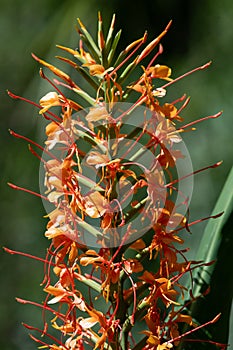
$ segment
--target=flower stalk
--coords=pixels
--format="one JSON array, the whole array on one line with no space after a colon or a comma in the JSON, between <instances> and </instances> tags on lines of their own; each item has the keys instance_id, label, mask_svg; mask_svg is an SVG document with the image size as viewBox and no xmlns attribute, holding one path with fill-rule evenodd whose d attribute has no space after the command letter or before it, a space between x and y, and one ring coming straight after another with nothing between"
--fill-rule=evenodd
<instances>
[{"instance_id":1,"label":"flower stalk","mask_svg":"<svg viewBox=\"0 0 233 350\"><path fill-rule=\"evenodd\" d=\"M105 37L103 19L99 12L97 43L83 23L78 18L79 49L74 50L63 46L56 46L71 57L56 57L74 69L79 76L77 85L76 79L33 54L33 58L57 77L53 80L48 79L41 68L40 76L51 84L52 91L41 98L38 104L8 92L12 98L24 100L38 107L38 113L49 122L45 131L47 137L44 148L27 138L11 131L12 136L23 139L44 152L40 157L30 146L30 151L41 160L44 170L40 194L9 183L10 187L38 196L46 203L50 203L50 209L47 213L48 220L45 235L51 242L45 259L4 248L9 254L18 254L41 261L45 266L44 291L47 295L43 304L16 298L21 303L28 303L43 308L45 313L53 313L53 318L45 322L44 330L24 324L31 331L41 334L43 338L30 335L43 348L54 350L95 349L130 350L164 350L178 347L182 340L208 325L218 321L219 315L205 324L199 325L192 317L184 301L189 296L194 302L197 298L192 295L193 271L212 262L190 261L185 257L186 249L180 247L184 242L179 232L190 232L190 227L207 218L189 222L188 208L189 196L181 185L200 171L217 167L219 163L186 173L180 162L187 157L183 148L176 147L182 144L181 133L198 122L219 117L221 112L186 124L181 116L190 100L184 95L171 102L164 102L167 88L190 74L208 67L210 62L173 79L171 67L154 63L163 51L161 40L171 27L171 21L160 35L145 46L147 34L127 46L121 53L117 52L121 31L115 33L115 14ZM132 83L132 73L138 66L141 70L140 75ZM181 282L184 275L189 276L191 286L187 288ZM89 88L82 90L80 78L84 79ZM181 324L187 325L185 334L180 332ZM51 273L55 276L56 282L51 283ZM64 92L65 88L69 90L69 99ZM216 346L224 348L225 345L215 342ZM50 333L50 326L58 335ZM150 61L142 67L146 58ZM140 324L144 329L138 331ZM212 345L215 340L208 339Z\"/></svg>"}]
</instances>

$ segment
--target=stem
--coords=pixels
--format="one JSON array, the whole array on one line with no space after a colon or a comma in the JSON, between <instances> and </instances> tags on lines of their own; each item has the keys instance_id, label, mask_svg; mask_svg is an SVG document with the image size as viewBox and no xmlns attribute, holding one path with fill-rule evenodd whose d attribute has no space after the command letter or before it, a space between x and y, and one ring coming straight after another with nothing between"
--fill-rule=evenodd
<instances>
[{"instance_id":1,"label":"stem","mask_svg":"<svg viewBox=\"0 0 233 350\"><path fill-rule=\"evenodd\" d=\"M83 283L94 290L100 294L101 294L101 285L92 279L87 278L82 275L78 273L74 273L74 275L77 279L79 281Z\"/></svg>"},{"instance_id":2,"label":"stem","mask_svg":"<svg viewBox=\"0 0 233 350\"><path fill-rule=\"evenodd\" d=\"M135 313L135 321L139 319L148 306L148 305L147 301L143 300L137 307L137 309ZM125 321L122 328L122 333L127 332L129 332L133 326L131 322L131 316L128 316Z\"/></svg>"},{"instance_id":3,"label":"stem","mask_svg":"<svg viewBox=\"0 0 233 350\"><path fill-rule=\"evenodd\" d=\"M145 336L132 350L139 350L143 349L143 348L146 344L147 338L149 337Z\"/></svg>"}]
</instances>

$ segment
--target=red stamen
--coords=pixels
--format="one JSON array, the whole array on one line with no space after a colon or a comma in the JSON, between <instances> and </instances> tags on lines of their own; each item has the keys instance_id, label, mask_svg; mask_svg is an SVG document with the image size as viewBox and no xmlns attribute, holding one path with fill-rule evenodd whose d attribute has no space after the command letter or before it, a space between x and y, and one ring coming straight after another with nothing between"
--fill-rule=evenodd
<instances>
[{"instance_id":1,"label":"red stamen","mask_svg":"<svg viewBox=\"0 0 233 350\"><path fill-rule=\"evenodd\" d=\"M7 91L8 95L12 98L15 99L19 99L35 106L35 107L39 107L37 108L42 109L42 107L38 104L33 101L30 100L20 96L14 94L8 90Z\"/></svg>"},{"instance_id":2,"label":"red stamen","mask_svg":"<svg viewBox=\"0 0 233 350\"><path fill-rule=\"evenodd\" d=\"M69 102L66 97L58 87L45 75L42 68L41 67L39 72L41 77L50 83L57 91L64 99L67 104L69 105Z\"/></svg>"},{"instance_id":3,"label":"red stamen","mask_svg":"<svg viewBox=\"0 0 233 350\"><path fill-rule=\"evenodd\" d=\"M153 63L157 58L157 57L163 53L163 48L162 44L159 44L159 49L158 51L149 63L146 69L146 70L150 68Z\"/></svg>"},{"instance_id":4,"label":"red stamen","mask_svg":"<svg viewBox=\"0 0 233 350\"><path fill-rule=\"evenodd\" d=\"M220 313L215 317L213 317L215 318L211 320L202 325L198 326L195 328L185 333L180 335L181 336L176 337L171 340L168 341L168 343L172 343L178 341L183 338L187 335L189 335L205 327L218 321L221 315L221 313Z\"/></svg>"},{"instance_id":5,"label":"red stamen","mask_svg":"<svg viewBox=\"0 0 233 350\"><path fill-rule=\"evenodd\" d=\"M68 89L73 91L73 88L70 86L62 82L61 82L55 78L53 80L55 84L60 85Z\"/></svg>"},{"instance_id":6,"label":"red stamen","mask_svg":"<svg viewBox=\"0 0 233 350\"><path fill-rule=\"evenodd\" d=\"M123 159L127 158L127 156L131 151L134 147L134 146L138 144L140 139L142 138L145 133L145 125L144 127L141 131L141 132L134 142L121 157Z\"/></svg>"},{"instance_id":7,"label":"red stamen","mask_svg":"<svg viewBox=\"0 0 233 350\"><path fill-rule=\"evenodd\" d=\"M49 264L49 261L45 259L35 256L30 254L17 251L9 249L10 248L3 247L4 250L8 253L14 255L14 254L23 256L34 259L35 260L37 260L43 262L47 264ZM53 264L53 266L56 266L56 264Z\"/></svg>"},{"instance_id":8,"label":"red stamen","mask_svg":"<svg viewBox=\"0 0 233 350\"><path fill-rule=\"evenodd\" d=\"M24 327L30 330L33 330L38 332L42 334L47 336L49 338L56 342L60 345L64 347L64 349L70 350L60 341L60 340L49 334L45 332L44 332L36 327L31 326L25 323L22 323Z\"/></svg>"},{"instance_id":9,"label":"red stamen","mask_svg":"<svg viewBox=\"0 0 233 350\"><path fill-rule=\"evenodd\" d=\"M189 123L183 126L179 129L176 131L178 131L191 126L203 121L210 119L214 119L217 118L222 115L222 111L219 112L214 115L209 116L202 118L199 119Z\"/></svg>"},{"instance_id":10,"label":"red stamen","mask_svg":"<svg viewBox=\"0 0 233 350\"><path fill-rule=\"evenodd\" d=\"M26 300L21 298L15 297L16 301L22 304L29 304L43 309L43 310L45 309L53 314L54 314L58 317L63 321L67 320L66 319L65 315L59 312L45 304L42 304L28 300Z\"/></svg>"},{"instance_id":11,"label":"red stamen","mask_svg":"<svg viewBox=\"0 0 233 350\"><path fill-rule=\"evenodd\" d=\"M109 72L109 77L110 77L118 71L116 70L118 70L132 57L145 42L147 38L147 33L145 33L142 39L142 40L135 48L121 63L110 73Z\"/></svg>"},{"instance_id":12,"label":"red stamen","mask_svg":"<svg viewBox=\"0 0 233 350\"><path fill-rule=\"evenodd\" d=\"M48 198L38 193L28 189L21 187L18 186L14 184L8 182L8 185L12 188L16 190L20 190L34 195L40 198L50 202Z\"/></svg>"},{"instance_id":13,"label":"red stamen","mask_svg":"<svg viewBox=\"0 0 233 350\"><path fill-rule=\"evenodd\" d=\"M117 122L123 118L123 117L129 113L135 108L140 105L147 100L148 97L144 95L142 95L127 111L123 112L120 116L115 119L115 122Z\"/></svg>"},{"instance_id":14,"label":"red stamen","mask_svg":"<svg viewBox=\"0 0 233 350\"><path fill-rule=\"evenodd\" d=\"M50 255L50 249L53 244L54 243L51 243L47 251L46 258L46 259L48 262L48 264L44 264L44 278L42 282L41 281L41 285L44 285L46 282L45 288L50 285L50 270L52 258L51 260ZM55 266L56 266L55 262L54 265ZM48 269L47 267L48 265Z\"/></svg>"},{"instance_id":15,"label":"red stamen","mask_svg":"<svg viewBox=\"0 0 233 350\"><path fill-rule=\"evenodd\" d=\"M195 261L196 266L191 267L192 262L190 261L188 264L186 270L182 272L176 276L173 276L170 280L173 284L177 282L186 272L190 272L190 273L194 270L204 266L204 267L213 265L214 263L214 261L200 263ZM192 277L192 274L191 275Z\"/></svg>"},{"instance_id":16,"label":"red stamen","mask_svg":"<svg viewBox=\"0 0 233 350\"><path fill-rule=\"evenodd\" d=\"M109 262L109 264L113 263L114 260L120 251L122 247L125 243L130 233L131 228L131 224L129 224L127 228L127 230L123 238L122 239L120 244L118 248L114 254Z\"/></svg>"},{"instance_id":17,"label":"red stamen","mask_svg":"<svg viewBox=\"0 0 233 350\"><path fill-rule=\"evenodd\" d=\"M89 279L91 279L97 282L98 283L102 284L102 281L98 278L90 274L86 273L85 272L85 277ZM75 272L75 277L77 274L77 279L79 279L80 274L79 274Z\"/></svg>"},{"instance_id":18,"label":"red stamen","mask_svg":"<svg viewBox=\"0 0 233 350\"><path fill-rule=\"evenodd\" d=\"M176 114L177 117L183 109L186 108L186 107L190 101L191 98L189 96L185 101L183 105L180 107L180 110L179 108Z\"/></svg>"},{"instance_id":19,"label":"red stamen","mask_svg":"<svg viewBox=\"0 0 233 350\"><path fill-rule=\"evenodd\" d=\"M18 138L22 139L34 145L41 150L43 151L41 152L46 152L46 154L48 154L51 158L59 160L58 158L45 148L43 147L39 144L27 137L19 134L10 129L9 130L10 134L15 137Z\"/></svg>"},{"instance_id":20,"label":"red stamen","mask_svg":"<svg viewBox=\"0 0 233 350\"><path fill-rule=\"evenodd\" d=\"M44 159L43 161L43 158L32 148L30 144L28 146L30 152L37 158L41 161L45 163L46 163Z\"/></svg>"},{"instance_id":21,"label":"red stamen","mask_svg":"<svg viewBox=\"0 0 233 350\"><path fill-rule=\"evenodd\" d=\"M220 161L214 164L200 169L193 172L194 173L188 174L186 175L169 183L170 184L166 184L165 187L169 187L174 184L179 182L189 177L199 173L208 169L215 168L221 165L223 161Z\"/></svg>"},{"instance_id":22,"label":"red stamen","mask_svg":"<svg viewBox=\"0 0 233 350\"><path fill-rule=\"evenodd\" d=\"M176 82L186 77L187 76L188 76L195 72L208 68L211 64L212 63L211 61L209 62L190 71L182 75L175 79L174 79L161 87L161 88L165 88L164 89Z\"/></svg>"},{"instance_id":23,"label":"red stamen","mask_svg":"<svg viewBox=\"0 0 233 350\"><path fill-rule=\"evenodd\" d=\"M30 100L20 96L14 94L8 90L7 92L10 97L15 99L19 99L30 104L31 104L40 109L44 108L43 107L33 101ZM53 113L49 111L47 111L44 115L45 118L49 120L53 121L53 119L47 116L46 117L46 113L50 114L54 118L60 122L62 121L62 119Z\"/></svg>"},{"instance_id":24,"label":"red stamen","mask_svg":"<svg viewBox=\"0 0 233 350\"><path fill-rule=\"evenodd\" d=\"M48 348L51 346L49 345L41 340L41 339L36 338L36 337L31 334L29 334L30 338L36 342L42 345L44 345L42 346Z\"/></svg>"},{"instance_id":25,"label":"red stamen","mask_svg":"<svg viewBox=\"0 0 233 350\"><path fill-rule=\"evenodd\" d=\"M214 215L199 219L187 224L188 227L190 227L204 221L208 220L212 218L214 219L218 218L224 214L224 212L225 211L221 212L218 214ZM179 228L178 228L174 231L169 232L171 233L175 233L184 229L186 227L181 227Z\"/></svg>"},{"instance_id":26,"label":"red stamen","mask_svg":"<svg viewBox=\"0 0 233 350\"><path fill-rule=\"evenodd\" d=\"M172 105L174 105L180 102L184 102L182 101L186 98L186 94L182 94L184 95L179 98L171 102Z\"/></svg>"},{"instance_id":27,"label":"red stamen","mask_svg":"<svg viewBox=\"0 0 233 350\"><path fill-rule=\"evenodd\" d=\"M230 344L225 344L217 342L215 342L210 340L206 340L200 339L202 340L195 339L191 339L187 338L182 341L188 342L192 342L207 343L212 344L216 346L221 348L222 350L226 350L229 345Z\"/></svg>"}]
</instances>

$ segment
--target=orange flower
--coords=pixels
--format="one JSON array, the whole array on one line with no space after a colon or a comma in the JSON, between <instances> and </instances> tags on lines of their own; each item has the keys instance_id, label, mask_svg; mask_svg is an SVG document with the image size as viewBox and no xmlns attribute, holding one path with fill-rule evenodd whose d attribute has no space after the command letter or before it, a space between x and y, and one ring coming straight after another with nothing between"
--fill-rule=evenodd
<instances>
[{"instance_id":1,"label":"orange flower","mask_svg":"<svg viewBox=\"0 0 233 350\"><path fill-rule=\"evenodd\" d=\"M48 301L48 304L54 304L60 302L64 302L68 304L70 304L77 307L78 309L82 311L86 311L86 305L82 297L81 293L75 293L70 291L58 284L55 286L51 286L51 285L45 288L44 287L44 291L54 296L55 297Z\"/></svg>"},{"instance_id":2,"label":"orange flower","mask_svg":"<svg viewBox=\"0 0 233 350\"><path fill-rule=\"evenodd\" d=\"M166 80L171 81L172 79L170 78L171 74L171 68L168 67L164 65L160 65L158 64L153 67L150 67L148 71L147 69L147 73L150 74L151 78L157 78Z\"/></svg>"},{"instance_id":3,"label":"orange flower","mask_svg":"<svg viewBox=\"0 0 233 350\"><path fill-rule=\"evenodd\" d=\"M141 263L136 259L134 259L130 258L132 259L128 259L124 261L124 266L127 272L131 274L131 273L135 273L143 271L143 267Z\"/></svg>"},{"instance_id":4,"label":"orange flower","mask_svg":"<svg viewBox=\"0 0 233 350\"><path fill-rule=\"evenodd\" d=\"M50 92L45 95L45 96L41 98L39 102L42 107L45 107L38 112L41 114L42 114L46 112L49 109L54 106L62 106L62 104L61 100L62 96L57 94L56 92Z\"/></svg>"},{"instance_id":5,"label":"orange flower","mask_svg":"<svg viewBox=\"0 0 233 350\"><path fill-rule=\"evenodd\" d=\"M84 203L84 212L89 216L92 218L97 218L103 216L107 209L107 201L98 191L94 191L83 197Z\"/></svg>"},{"instance_id":6,"label":"orange flower","mask_svg":"<svg viewBox=\"0 0 233 350\"><path fill-rule=\"evenodd\" d=\"M111 120L111 117L107 111L105 107L99 106L98 107L94 107L90 108L89 112L86 117L86 120L89 122L94 122L102 120L108 121Z\"/></svg>"}]
</instances>

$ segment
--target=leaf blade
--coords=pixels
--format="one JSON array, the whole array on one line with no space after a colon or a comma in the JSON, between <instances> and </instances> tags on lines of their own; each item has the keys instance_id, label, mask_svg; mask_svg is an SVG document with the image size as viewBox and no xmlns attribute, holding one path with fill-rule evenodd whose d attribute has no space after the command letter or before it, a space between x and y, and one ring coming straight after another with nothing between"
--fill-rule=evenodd
<instances>
[{"instance_id":1,"label":"leaf blade","mask_svg":"<svg viewBox=\"0 0 233 350\"><path fill-rule=\"evenodd\" d=\"M202 240L201 240L199 249L196 256L196 260L204 260L208 262L216 259L219 247L221 243L222 238L221 231L231 212L233 204L233 167L232 167L218 200L214 208L213 213L218 213L224 211L223 215L217 219L211 219L208 223L205 229ZM194 274L194 278L200 279L206 283L209 284L211 277L213 271L214 265L203 267L200 275ZM202 286L199 282L194 285L193 293L195 297L200 293Z\"/></svg>"}]
</instances>

